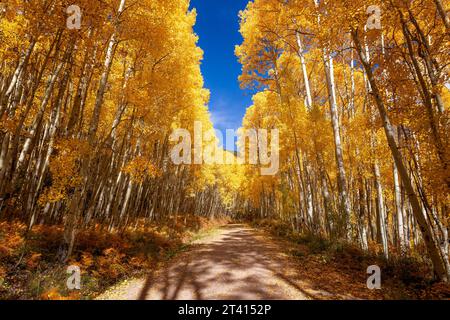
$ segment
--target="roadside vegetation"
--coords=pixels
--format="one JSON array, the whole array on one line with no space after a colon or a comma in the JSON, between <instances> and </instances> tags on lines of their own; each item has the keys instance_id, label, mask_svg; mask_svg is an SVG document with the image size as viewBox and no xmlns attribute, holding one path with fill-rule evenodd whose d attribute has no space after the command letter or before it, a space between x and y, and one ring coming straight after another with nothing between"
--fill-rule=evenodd
<instances>
[{"instance_id":1,"label":"roadside vegetation","mask_svg":"<svg viewBox=\"0 0 450 320\"><path fill-rule=\"evenodd\" d=\"M99 226L80 233L73 254L67 263L62 264L57 256L58 246L63 236L63 228L59 226L35 226L30 232L26 232L26 226L19 222L0 222L0 299L91 299L109 287L125 279L142 275L156 268L161 263L188 249L191 242L210 234L218 226L226 223L227 219L216 219L212 220L195 216L187 216L176 220L172 218L150 224L141 223L120 232L107 233ZM69 276L66 267L71 265L79 266L82 273L81 290L70 291L65 284Z\"/></svg>"},{"instance_id":2,"label":"roadside vegetation","mask_svg":"<svg viewBox=\"0 0 450 320\"><path fill-rule=\"evenodd\" d=\"M450 285L437 281L431 277L432 267L427 259L421 256L407 257L397 257L393 259L386 260L383 254L383 248L378 244L372 243L368 252L362 250L353 244L337 240L331 240L308 233L301 233L293 231L290 225L277 220L264 219L251 222L252 226L268 233L278 240L282 242L287 254L296 262L298 273L297 277L310 284L309 293L318 299L346 299L350 298L365 299L450 299ZM367 290L367 266L376 265L382 269L382 290ZM327 291L328 295L319 294Z\"/></svg>"}]
</instances>

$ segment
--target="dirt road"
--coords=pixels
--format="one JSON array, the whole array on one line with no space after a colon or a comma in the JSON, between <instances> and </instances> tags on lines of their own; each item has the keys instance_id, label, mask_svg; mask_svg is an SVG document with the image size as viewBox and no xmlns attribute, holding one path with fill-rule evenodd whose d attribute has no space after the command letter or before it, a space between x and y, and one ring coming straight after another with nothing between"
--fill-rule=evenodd
<instances>
[{"instance_id":1,"label":"dirt road","mask_svg":"<svg viewBox=\"0 0 450 320\"><path fill-rule=\"evenodd\" d=\"M137 279L125 282L111 289L98 299L143 300L162 300L239 299L276 299L293 299L297 300L308 299L306 294L296 282L289 275L294 272L289 260L277 244L256 231L244 225L229 225L222 228L214 235L203 239L195 243L189 251L180 255L164 267L142 279Z\"/></svg>"}]
</instances>

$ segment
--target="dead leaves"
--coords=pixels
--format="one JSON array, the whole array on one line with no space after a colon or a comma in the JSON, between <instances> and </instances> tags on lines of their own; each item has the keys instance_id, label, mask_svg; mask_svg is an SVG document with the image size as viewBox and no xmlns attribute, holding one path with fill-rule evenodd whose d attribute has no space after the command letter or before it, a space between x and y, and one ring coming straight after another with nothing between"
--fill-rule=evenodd
<instances>
[{"instance_id":1,"label":"dead leaves","mask_svg":"<svg viewBox=\"0 0 450 320\"><path fill-rule=\"evenodd\" d=\"M379 244L370 242L371 254L364 253L359 248L348 245L329 242L322 246L321 241L310 236L296 235L286 231L291 227L278 221L264 220L256 225L277 237L281 237L287 252L294 258L297 266L296 270L297 278L302 280L311 291L316 299L412 299L450 299L450 285L443 283L430 284L426 276L429 272L426 266L413 259L403 259L387 264L382 258L382 249ZM366 284L368 275L366 273L367 267L371 265L379 265L382 269L382 290L369 290Z\"/></svg>"},{"instance_id":2,"label":"dead leaves","mask_svg":"<svg viewBox=\"0 0 450 320\"><path fill-rule=\"evenodd\" d=\"M24 242L22 235L21 235L25 227L23 224L17 223L10 223L2 222L0 225L0 258L10 257L16 254L18 249L23 246Z\"/></svg>"},{"instance_id":3,"label":"dead leaves","mask_svg":"<svg viewBox=\"0 0 450 320\"><path fill-rule=\"evenodd\" d=\"M100 290L128 276L147 270L151 270L158 261L183 244L183 240L188 242L199 229L207 229L219 224L224 224L223 220L212 221L194 216L184 216L177 218L173 217L157 224L149 225L140 220L137 226L122 233L107 233L98 226L87 231L80 231L75 251L67 265L76 265L80 267L82 274L82 295L93 295ZM9 297L36 298L51 300L58 300L79 299L76 293L66 292L66 266L61 267L56 261L55 255L61 242L64 229L60 226L35 225L28 235L27 243L24 237L26 225L18 222L8 223L3 221L0 225L0 284L4 282L11 286L6 289L0 289L0 299ZM12 292L11 287L17 288Z\"/></svg>"},{"instance_id":4,"label":"dead leaves","mask_svg":"<svg viewBox=\"0 0 450 320\"><path fill-rule=\"evenodd\" d=\"M80 298L80 293L76 291L73 291L67 296L62 295L57 288L53 288L43 293L40 297L43 300L79 300Z\"/></svg>"},{"instance_id":5,"label":"dead leaves","mask_svg":"<svg viewBox=\"0 0 450 320\"><path fill-rule=\"evenodd\" d=\"M36 268L38 265L41 259L42 255L41 253L32 253L30 257L27 261L26 264L28 268L32 270Z\"/></svg>"}]
</instances>

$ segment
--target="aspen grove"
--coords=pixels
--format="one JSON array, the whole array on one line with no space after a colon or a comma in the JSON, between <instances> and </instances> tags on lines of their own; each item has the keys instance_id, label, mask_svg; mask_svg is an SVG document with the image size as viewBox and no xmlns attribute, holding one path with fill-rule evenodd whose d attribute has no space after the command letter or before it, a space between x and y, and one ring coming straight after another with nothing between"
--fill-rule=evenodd
<instances>
[{"instance_id":1,"label":"aspen grove","mask_svg":"<svg viewBox=\"0 0 450 320\"><path fill-rule=\"evenodd\" d=\"M244 202L243 210L255 217L272 217L289 222L294 230L321 235L337 240L342 239L358 244L363 250L378 246L387 259L391 254L408 255L427 252L438 278L448 281L450 276L449 251L449 198L450 176L449 140L450 60L448 9L441 0L409 1L398 0L379 1L255 0L241 14L241 33L245 41L235 49L242 66L241 85L259 91L253 96L254 105L248 110L243 123L244 127L280 128L280 174L272 177L260 177L252 167L246 168L242 198Z\"/></svg>"},{"instance_id":2,"label":"aspen grove","mask_svg":"<svg viewBox=\"0 0 450 320\"><path fill-rule=\"evenodd\" d=\"M450 3L440 0L335 0L253 0L240 13L240 30L243 40L234 50L242 69L239 79L242 88L253 92L253 105L248 108L242 123L242 130L279 130L279 170L273 175L262 175L262 160L249 164L232 161L221 164L175 164L169 155L177 142L170 137L179 128L194 133L194 123L200 123L205 131L214 127L208 107L210 92L205 87L201 69L203 54L193 29L196 22L196 12L187 0L43 0L36 1L7 0L0 9L0 221L21 221L26 227L26 234L40 225L63 227L63 236L54 253L60 262L68 262L81 231L100 226L103 233L120 232L143 223L157 223L170 217L193 215L210 219L222 215L254 221L268 219L286 223L294 233L308 234L354 245L366 252L378 252L388 260L394 257L423 257L433 270L435 279L450 282L450 199L449 110L450 100ZM211 136L199 140L202 150L219 147L219 138ZM67 27L72 14L78 14L72 5L80 7L80 26ZM241 134L237 143L239 149L251 153L248 137ZM236 160L236 154L229 150L224 156Z\"/></svg>"},{"instance_id":3,"label":"aspen grove","mask_svg":"<svg viewBox=\"0 0 450 320\"><path fill-rule=\"evenodd\" d=\"M212 128L207 107L209 92L204 88L200 68L202 50L196 46L197 38L192 29L196 18L196 11L188 11L189 0L107 1L77 1L82 10L82 28L71 30L66 27L68 1L15 1L11 0L0 14L1 105L0 206L3 217L11 217L25 221L30 230L35 224L64 223L64 240L58 253L63 261L70 256L78 231L98 223L110 231L127 227L142 218L152 220L168 215L187 212L209 217L223 208L219 189L215 187L219 171L214 166L175 166L169 161L170 135L173 129L178 127L191 129L197 120L206 128Z\"/></svg>"}]
</instances>

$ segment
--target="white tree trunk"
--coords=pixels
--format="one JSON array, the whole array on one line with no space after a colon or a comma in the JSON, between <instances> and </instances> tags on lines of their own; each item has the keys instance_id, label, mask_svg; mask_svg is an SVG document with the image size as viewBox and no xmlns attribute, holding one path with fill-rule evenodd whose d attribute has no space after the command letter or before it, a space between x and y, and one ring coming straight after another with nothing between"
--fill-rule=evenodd
<instances>
[{"instance_id":1,"label":"white tree trunk","mask_svg":"<svg viewBox=\"0 0 450 320\"><path fill-rule=\"evenodd\" d=\"M390 258L389 257L388 239L387 228L387 224L386 213L384 205L384 198L382 186L381 182L381 178L379 166L376 161L374 165L375 184L377 195L377 205L379 216L379 220L381 239L383 247L383 252L386 259Z\"/></svg>"},{"instance_id":2,"label":"white tree trunk","mask_svg":"<svg viewBox=\"0 0 450 320\"><path fill-rule=\"evenodd\" d=\"M121 0L117 13L117 19L115 25L115 29L109 41L108 45L102 74L100 80L95 102L94 109L92 117L89 128L89 141L91 145L95 138L96 132L97 132L100 115L108 80L117 44L119 18L121 14L125 8L125 4L126 0Z\"/></svg>"},{"instance_id":3,"label":"white tree trunk","mask_svg":"<svg viewBox=\"0 0 450 320\"><path fill-rule=\"evenodd\" d=\"M313 102L312 103L312 98L310 85L306 62L304 54L304 49L303 44L301 40L301 36L299 32L296 32L297 43L299 47L299 51L298 54L300 58L302 67L302 71L303 75L306 94L306 105L309 111L310 109L311 111Z\"/></svg>"},{"instance_id":4,"label":"white tree trunk","mask_svg":"<svg viewBox=\"0 0 450 320\"><path fill-rule=\"evenodd\" d=\"M399 179L397 166L394 161L393 167L394 187L394 193L396 210L398 227L398 237L400 249L402 254L406 252L405 233L405 225L403 217L403 208L401 198L401 191Z\"/></svg>"}]
</instances>

